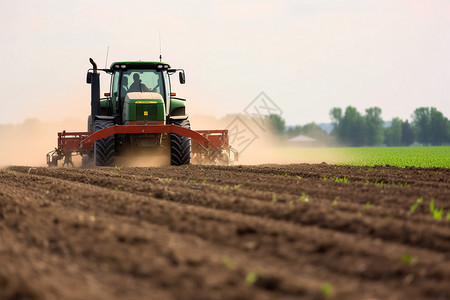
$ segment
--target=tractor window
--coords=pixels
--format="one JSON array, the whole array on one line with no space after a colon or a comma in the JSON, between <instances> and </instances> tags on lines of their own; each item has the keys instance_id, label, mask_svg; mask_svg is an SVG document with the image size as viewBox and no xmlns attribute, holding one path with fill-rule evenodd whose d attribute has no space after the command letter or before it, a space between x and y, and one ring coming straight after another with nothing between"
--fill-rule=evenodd
<instances>
[{"instance_id":1,"label":"tractor window","mask_svg":"<svg viewBox=\"0 0 450 300\"><path fill-rule=\"evenodd\" d=\"M122 73L121 92L121 98L125 98L127 92L153 92L161 94L165 100L162 72L155 70L127 70Z\"/></svg>"}]
</instances>

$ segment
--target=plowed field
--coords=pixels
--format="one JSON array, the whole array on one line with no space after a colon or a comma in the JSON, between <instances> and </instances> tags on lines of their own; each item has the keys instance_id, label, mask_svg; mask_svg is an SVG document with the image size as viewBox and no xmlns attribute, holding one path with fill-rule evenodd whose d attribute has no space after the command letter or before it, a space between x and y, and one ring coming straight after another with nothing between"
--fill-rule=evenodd
<instances>
[{"instance_id":1,"label":"plowed field","mask_svg":"<svg viewBox=\"0 0 450 300\"><path fill-rule=\"evenodd\" d=\"M450 207L450 169L434 169L379 167L357 167L298 164L293 165L241 166L226 167L204 166L145 168L100 168L96 169L11 167L0 171L0 299L384 299L450 299L450 221L445 220ZM437 220L430 212L430 202L434 198L434 210L444 208L442 220Z\"/></svg>"}]
</instances>

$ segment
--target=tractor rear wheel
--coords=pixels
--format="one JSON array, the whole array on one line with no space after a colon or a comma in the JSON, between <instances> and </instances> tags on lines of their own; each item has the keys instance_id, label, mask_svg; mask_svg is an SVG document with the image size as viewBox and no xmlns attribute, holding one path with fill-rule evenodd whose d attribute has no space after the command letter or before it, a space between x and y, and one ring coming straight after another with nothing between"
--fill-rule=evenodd
<instances>
[{"instance_id":1,"label":"tractor rear wheel","mask_svg":"<svg viewBox=\"0 0 450 300\"><path fill-rule=\"evenodd\" d=\"M187 137L172 133L170 134L171 156L171 165L179 166L180 165L185 165L190 164L191 154L191 139ZM188 119L183 120L171 120L171 124L185 128L190 129L190 123Z\"/></svg>"},{"instance_id":2,"label":"tractor rear wheel","mask_svg":"<svg viewBox=\"0 0 450 300\"><path fill-rule=\"evenodd\" d=\"M112 135L94 142L94 166L114 166L115 162L115 139L114 135ZM106 128L114 126L114 122L107 120L96 120L94 123L94 131L98 131Z\"/></svg>"}]
</instances>

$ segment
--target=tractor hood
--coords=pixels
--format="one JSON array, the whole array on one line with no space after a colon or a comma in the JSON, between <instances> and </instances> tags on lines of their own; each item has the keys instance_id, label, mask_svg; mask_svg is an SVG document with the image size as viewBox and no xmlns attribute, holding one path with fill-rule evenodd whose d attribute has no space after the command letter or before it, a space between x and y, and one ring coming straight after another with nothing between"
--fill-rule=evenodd
<instances>
[{"instance_id":1,"label":"tractor hood","mask_svg":"<svg viewBox=\"0 0 450 300\"><path fill-rule=\"evenodd\" d=\"M158 121L158 124L165 121L165 108L164 101L162 97L159 93L149 92L131 92L126 95L124 103L123 115L123 119L124 123L132 124L137 122L138 123L153 123L154 121Z\"/></svg>"}]
</instances>

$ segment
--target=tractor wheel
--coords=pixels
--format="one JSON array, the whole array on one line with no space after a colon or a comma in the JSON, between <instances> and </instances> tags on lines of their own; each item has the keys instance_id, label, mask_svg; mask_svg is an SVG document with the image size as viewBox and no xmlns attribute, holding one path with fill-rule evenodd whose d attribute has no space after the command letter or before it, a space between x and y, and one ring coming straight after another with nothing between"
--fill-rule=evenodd
<instances>
[{"instance_id":1,"label":"tractor wheel","mask_svg":"<svg viewBox=\"0 0 450 300\"><path fill-rule=\"evenodd\" d=\"M114 135L98 140L94 142L94 166L114 166L115 162L115 139ZM107 120L96 120L94 123L94 131L98 131L106 128L114 126L114 122Z\"/></svg>"},{"instance_id":2,"label":"tractor wheel","mask_svg":"<svg viewBox=\"0 0 450 300\"><path fill-rule=\"evenodd\" d=\"M170 134L171 156L171 165L179 166L180 165L185 165L190 164L191 154L191 139L187 137L172 133ZM189 120L185 119L186 120L173 120L170 124L190 129L190 124Z\"/></svg>"}]
</instances>

